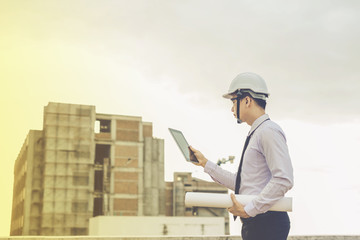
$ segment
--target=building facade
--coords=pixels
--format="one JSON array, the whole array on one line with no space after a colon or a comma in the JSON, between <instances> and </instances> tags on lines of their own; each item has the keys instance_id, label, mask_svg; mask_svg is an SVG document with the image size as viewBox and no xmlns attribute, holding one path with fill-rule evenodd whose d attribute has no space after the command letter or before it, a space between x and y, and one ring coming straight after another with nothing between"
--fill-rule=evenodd
<instances>
[{"instance_id":1,"label":"building facade","mask_svg":"<svg viewBox=\"0 0 360 240\"><path fill-rule=\"evenodd\" d=\"M30 230L38 227L40 223L40 210L42 190L42 179L41 168L43 156L43 152L42 131L31 130L28 134L17 158L14 168L14 175L13 198L12 205L11 228L11 235L21 235L25 232L29 232Z\"/></svg>"},{"instance_id":2,"label":"building facade","mask_svg":"<svg viewBox=\"0 0 360 240\"><path fill-rule=\"evenodd\" d=\"M164 140L153 138L152 133L152 123L142 121L141 117L100 114L96 114L94 106L57 103L49 103L44 109L43 131L30 131L17 158L14 168L14 181L12 215L10 235L88 235L89 218L100 215L127 216L150 216L165 215L164 148Z\"/></svg>"},{"instance_id":3,"label":"building facade","mask_svg":"<svg viewBox=\"0 0 360 240\"><path fill-rule=\"evenodd\" d=\"M30 130L15 163L14 172L13 202L10 235L41 235L54 236L87 235L89 231L89 219L98 216L207 216L225 216L220 210L204 211L200 209L185 209L183 197L186 191L204 191L213 190L217 192L227 191L216 184L209 188L199 187L211 184L192 179L190 173L179 173L175 179L182 177L181 181L176 180L172 183L165 183L164 176L164 140L153 137L151 122L143 122L141 117L115 115L96 113L95 106L58 103L50 102L44 109L43 130Z\"/></svg>"},{"instance_id":4,"label":"building facade","mask_svg":"<svg viewBox=\"0 0 360 240\"><path fill-rule=\"evenodd\" d=\"M210 182L195 178L193 178L191 172L175 172L173 182L166 182L166 216L186 216L191 217L195 216L202 217L224 217L224 232L226 235L230 235L229 224L229 215L227 210L222 208L198 207L189 207L185 206L185 194L188 192L202 192L217 193L221 193L228 194L228 189L214 182Z\"/></svg>"}]
</instances>

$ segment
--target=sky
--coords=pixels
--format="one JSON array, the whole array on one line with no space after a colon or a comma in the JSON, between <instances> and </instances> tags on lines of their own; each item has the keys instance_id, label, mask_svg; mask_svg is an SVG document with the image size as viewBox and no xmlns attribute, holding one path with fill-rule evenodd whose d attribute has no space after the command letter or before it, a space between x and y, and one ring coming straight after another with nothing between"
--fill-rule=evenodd
<instances>
[{"instance_id":1,"label":"sky","mask_svg":"<svg viewBox=\"0 0 360 240\"><path fill-rule=\"evenodd\" d=\"M231 102L221 97L226 92L232 79L241 72L254 72L264 77L270 92L266 113L285 130L294 169L295 187L286 194L293 198L293 212L289 213L292 223L290 235L359 234L358 219L360 212L360 179L357 174L360 167L358 151L360 144L360 112L359 107L360 75L358 62L360 55L360 2L356 0L294 0L253 1L247 0L133 0L129 1L93 0L0 0L0 110L0 153L1 157L0 180L2 194L0 200L0 236L8 236L10 227L13 174L13 165L27 134L30 129L42 129L43 107L52 102L95 105L97 113L141 116L143 120L153 123L155 137L165 139L165 176L171 182L174 171L194 172L192 176L210 180L201 168L185 162L168 131L168 126L182 130L188 141L211 161L231 155L236 156L234 164L227 163L222 166L235 173L249 127L245 124L238 125L231 112ZM231 234L239 234L239 223L231 223Z\"/></svg>"}]
</instances>

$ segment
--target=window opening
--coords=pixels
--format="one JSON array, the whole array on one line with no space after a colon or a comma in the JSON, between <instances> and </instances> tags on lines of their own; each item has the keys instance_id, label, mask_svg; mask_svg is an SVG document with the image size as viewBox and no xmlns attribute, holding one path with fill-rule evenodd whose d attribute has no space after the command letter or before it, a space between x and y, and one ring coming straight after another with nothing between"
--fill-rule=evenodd
<instances>
[{"instance_id":1,"label":"window opening","mask_svg":"<svg viewBox=\"0 0 360 240\"><path fill-rule=\"evenodd\" d=\"M97 119L95 122L95 133L110 133L111 131L111 120Z\"/></svg>"}]
</instances>

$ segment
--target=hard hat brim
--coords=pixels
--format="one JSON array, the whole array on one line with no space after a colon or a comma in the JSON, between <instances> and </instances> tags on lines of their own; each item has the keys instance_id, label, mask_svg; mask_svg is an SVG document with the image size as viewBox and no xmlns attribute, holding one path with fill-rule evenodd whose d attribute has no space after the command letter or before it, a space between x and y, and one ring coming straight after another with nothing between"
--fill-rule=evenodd
<instances>
[{"instance_id":1,"label":"hard hat brim","mask_svg":"<svg viewBox=\"0 0 360 240\"><path fill-rule=\"evenodd\" d=\"M256 93L248 89L245 89L244 92L247 92L254 98L265 100L267 99L270 94L268 93ZM229 99L233 98L233 96L236 92L237 91L228 93L222 95L224 99Z\"/></svg>"},{"instance_id":2,"label":"hard hat brim","mask_svg":"<svg viewBox=\"0 0 360 240\"><path fill-rule=\"evenodd\" d=\"M230 99L233 97L231 96L235 93L228 93L221 95L224 97L222 98Z\"/></svg>"}]
</instances>

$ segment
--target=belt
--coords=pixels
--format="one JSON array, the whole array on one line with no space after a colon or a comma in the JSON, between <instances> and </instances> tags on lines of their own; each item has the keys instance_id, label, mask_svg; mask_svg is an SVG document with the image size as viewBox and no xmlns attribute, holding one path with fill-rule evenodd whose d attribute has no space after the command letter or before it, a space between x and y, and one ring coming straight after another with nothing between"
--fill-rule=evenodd
<instances>
[{"instance_id":1,"label":"belt","mask_svg":"<svg viewBox=\"0 0 360 240\"><path fill-rule=\"evenodd\" d=\"M270 216L272 215L276 215L283 214L286 212L271 211L267 211L267 212L260 214L256 215L255 217L243 218L240 217L240 219L243 224L246 223L250 223L254 221L256 220L254 219L257 219Z\"/></svg>"}]
</instances>

